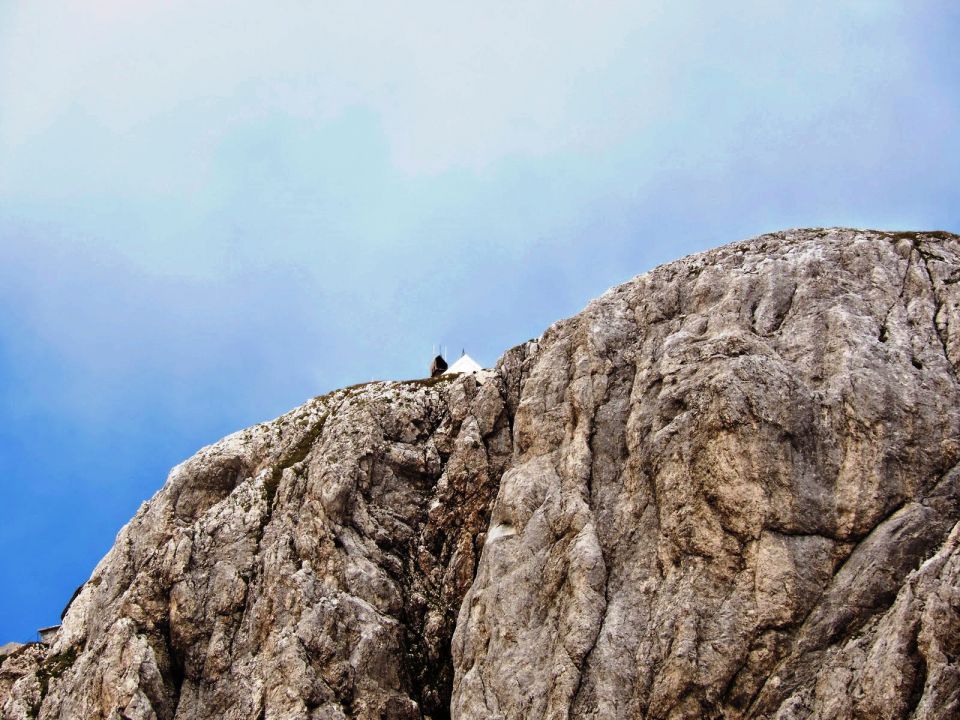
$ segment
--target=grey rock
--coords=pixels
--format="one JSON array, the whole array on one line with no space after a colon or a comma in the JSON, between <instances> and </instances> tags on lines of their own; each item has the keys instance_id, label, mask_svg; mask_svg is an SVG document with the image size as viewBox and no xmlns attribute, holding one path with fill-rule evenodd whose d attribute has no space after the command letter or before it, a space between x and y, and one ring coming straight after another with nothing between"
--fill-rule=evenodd
<instances>
[{"instance_id":1,"label":"grey rock","mask_svg":"<svg viewBox=\"0 0 960 720\"><path fill-rule=\"evenodd\" d=\"M318 397L279 419L233 434L174 469L161 491L138 511L71 605L53 647L25 646L1 659L1 717L145 719L406 718L952 718L960 715L960 384L960 239L953 235L827 229L776 233L670 263L609 291L580 313L505 354L492 371L401 383L372 383Z\"/></svg>"}]
</instances>

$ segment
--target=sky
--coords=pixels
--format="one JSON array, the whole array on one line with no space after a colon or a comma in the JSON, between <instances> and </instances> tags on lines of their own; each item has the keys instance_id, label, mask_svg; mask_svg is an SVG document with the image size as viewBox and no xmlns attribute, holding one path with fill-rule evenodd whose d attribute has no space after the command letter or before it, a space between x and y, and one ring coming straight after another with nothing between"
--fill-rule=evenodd
<instances>
[{"instance_id":1,"label":"sky","mask_svg":"<svg viewBox=\"0 0 960 720\"><path fill-rule=\"evenodd\" d=\"M777 229L818 226L960 230L960 7L953 0L790 2L369 2L122 0L0 0L0 504L0 642L31 640L37 628L58 622L60 611L141 503L161 488L169 468L231 431L271 418L330 389L368 380L422 377L438 342L491 366L502 352L576 311L609 287L682 255Z\"/></svg>"}]
</instances>

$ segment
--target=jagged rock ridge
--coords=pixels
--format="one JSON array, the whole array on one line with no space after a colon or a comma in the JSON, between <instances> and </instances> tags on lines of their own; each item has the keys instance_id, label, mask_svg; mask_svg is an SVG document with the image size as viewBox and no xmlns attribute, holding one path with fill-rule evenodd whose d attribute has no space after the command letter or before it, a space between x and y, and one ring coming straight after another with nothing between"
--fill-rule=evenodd
<instances>
[{"instance_id":1,"label":"jagged rock ridge","mask_svg":"<svg viewBox=\"0 0 960 720\"><path fill-rule=\"evenodd\" d=\"M609 291L579 314L505 354L492 372L405 383L373 383L317 398L281 418L232 435L174 469L162 490L139 510L70 607L53 645L13 648L0 666L0 701L4 718L256 719L261 718L954 718L960 715L960 501L957 475L960 458L960 238L946 233L891 233L834 229L777 233L676 261Z\"/></svg>"}]
</instances>

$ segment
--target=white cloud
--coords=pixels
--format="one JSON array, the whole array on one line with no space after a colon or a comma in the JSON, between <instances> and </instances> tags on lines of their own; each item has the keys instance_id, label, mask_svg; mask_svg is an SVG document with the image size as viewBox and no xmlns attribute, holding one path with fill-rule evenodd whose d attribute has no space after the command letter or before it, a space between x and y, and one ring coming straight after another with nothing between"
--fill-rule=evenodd
<instances>
[{"instance_id":1,"label":"white cloud","mask_svg":"<svg viewBox=\"0 0 960 720\"><path fill-rule=\"evenodd\" d=\"M280 114L323 123L358 105L378 113L395 163L404 173L434 173L461 166L482 171L506 157L604 150L640 131L656 129L690 109L691 97L709 96L710 83L720 83L728 92L782 101L791 90L819 92L821 103L845 99L836 83L860 57L872 64L878 57L869 50L893 38L890 9L865 13L828 4L708 3L620 2L422 3L182 2L23 2L0 36L1 146L7 154L41 136L65 117L78 117L120 137L150 132L162 118L188 111L200 124L189 141L203 146L257 117ZM870 64L855 71L870 82Z\"/></svg>"}]
</instances>

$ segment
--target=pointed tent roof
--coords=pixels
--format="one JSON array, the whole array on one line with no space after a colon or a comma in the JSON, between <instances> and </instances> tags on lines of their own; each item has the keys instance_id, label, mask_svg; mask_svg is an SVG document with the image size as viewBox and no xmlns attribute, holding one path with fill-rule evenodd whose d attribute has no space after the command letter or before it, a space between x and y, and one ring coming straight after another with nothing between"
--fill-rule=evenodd
<instances>
[{"instance_id":1,"label":"pointed tent roof","mask_svg":"<svg viewBox=\"0 0 960 720\"><path fill-rule=\"evenodd\" d=\"M464 353L462 356L447 369L444 374L463 373L471 373L479 371L483 369L479 364L468 355Z\"/></svg>"}]
</instances>

